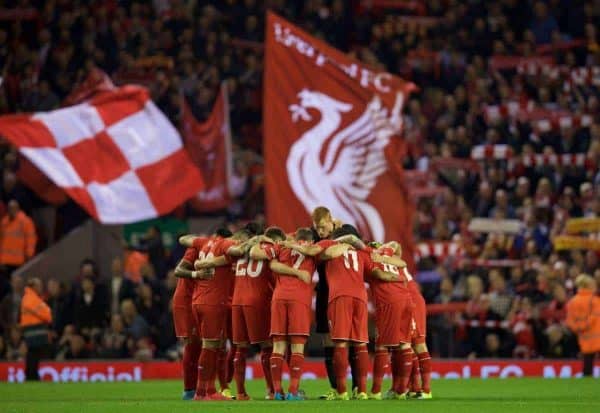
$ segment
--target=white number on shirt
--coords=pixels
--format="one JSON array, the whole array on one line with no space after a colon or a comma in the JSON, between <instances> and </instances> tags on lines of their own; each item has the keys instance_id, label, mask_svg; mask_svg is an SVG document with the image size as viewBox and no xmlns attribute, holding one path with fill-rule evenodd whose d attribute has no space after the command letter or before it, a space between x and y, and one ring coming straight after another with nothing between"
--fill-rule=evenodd
<instances>
[{"instance_id":1,"label":"white number on shirt","mask_svg":"<svg viewBox=\"0 0 600 413\"><path fill-rule=\"evenodd\" d=\"M408 272L407 268L404 268L404 275L406 276L407 280L408 281L412 281L413 279L412 275Z\"/></svg>"},{"instance_id":2,"label":"white number on shirt","mask_svg":"<svg viewBox=\"0 0 600 413\"><path fill-rule=\"evenodd\" d=\"M344 264L347 269L352 269L353 271L358 272L358 255L356 250L346 250L343 255L344 259ZM352 261L352 263L349 262Z\"/></svg>"},{"instance_id":3,"label":"white number on shirt","mask_svg":"<svg viewBox=\"0 0 600 413\"><path fill-rule=\"evenodd\" d=\"M251 277L257 277L261 274L263 267L263 260L256 261L251 259L249 261L245 258L241 258L236 261L235 274L237 276L245 276L247 275Z\"/></svg>"},{"instance_id":4,"label":"white number on shirt","mask_svg":"<svg viewBox=\"0 0 600 413\"><path fill-rule=\"evenodd\" d=\"M383 263L383 267L384 271L390 273L394 274L399 275L399 270L397 266L386 263Z\"/></svg>"},{"instance_id":5,"label":"white number on shirt","mask_svg":"<svg viewBox=\"0 0 600 413\"><path fill-rule=\"evenodd\" d=\"M296 257L294 262L293 267L295 269L299 269L301 265L305 258L305 256L301 253L298 251L292 249L291 251L291 255L292 257Z\"/></svg>"}]
</instances>

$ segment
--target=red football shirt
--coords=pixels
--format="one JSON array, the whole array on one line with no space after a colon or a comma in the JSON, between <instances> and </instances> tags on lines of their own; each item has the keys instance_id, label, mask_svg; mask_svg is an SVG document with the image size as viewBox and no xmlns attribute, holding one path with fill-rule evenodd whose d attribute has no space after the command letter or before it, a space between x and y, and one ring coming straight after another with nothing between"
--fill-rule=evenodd
<instances>
[{"instance_id":1,"label":"red football shirt","mask_svg":"<svg viewBox=\"0 0 600 413\"><path fill-rule=\"evenodd\" d=\"M302 281L296 277L284 275L273 272L276 282L273 294L273 300L287 300L300 302L308 306L312 305L313 284ZM261 246L271 258L277 258L278 261L293 268L306 271L312 276L315 271L316 266L315 259L290 248L284 248L275 244L265 244Z\"/></svg>"},{"instance_id":2,"label":"red football shirt","mask_svg":"<svg viewBox=\"0 0 600 413\"><path fill-rule=\"evenodd\" d=\"M198 280L194 289L193 304L218 305L227 305L231 303L231 294L234 280L233 273L229 264L215 268L213 278L206 280ZM230 239L213 238L208 240L200 251L199 256L200 259L225 255L227 249L238 242Z\"/></svg>"},{"instance_id":3,"label":"red football shirt","mask_svg":"<svg viewBox=\"0 0 600 413\"><path fill-rule=\"evenodd\" d=\"M376 306L382 304L392 304L396 302L410 300L411 295L405 283L400 281L396 282L386 282L373 277L369 277L369 283L371 288L372 296ZM378 263L373 263L373 267L394 274L401 274L400 269L393 265ZM390 257L393 256L394 251L390 248L379 248L376 252L381 255Z\"/></svg>"},{"instance_id":4,"label":"red football shirt","mask_svg":"<svg viewBox=\"0 0 600 413\"><path fill-rule=\"evenodd\" d=\"M342 296L348 296L360 299L366 303L368 302L367 293L364 285L365 275L370 273L373 267L373 263L369 253L351 248L341 256L330 260L325 261L326 265L325 270L327 280L329 288L329 297L328 302L332 302L336 298ZM322 240L317 244L324 249L339 243L333 240Z\"/></svg>"},{"instance_id":5,"label":"red football shirt","mask_svg":"<svg viewBox=\"0 0 600 413\"><path fill-rule=\"evenodd\" d=\"M173 306L178 307L191 305L193 294L195 288L196 280L185 278L178 278L176 288L173 295ZM199 250L193 247L191 247L186 249L183 259L193 265L194 261L198 258Z\"/></svg>"},{"instance_id":6,"label":"red football shirt","mask_svg":"<svg viewBox=\"0 0 600 413\"><path fill-rule=\"evenodd\" d=\"M274 285L274 281L272 273L269 267L269 261L259 260L254 260L247 257L241 257L234 261L235 284L232 302L233 305L248 305L260 307L268 306L271 300Z\"/></svg>"}]
</instances>

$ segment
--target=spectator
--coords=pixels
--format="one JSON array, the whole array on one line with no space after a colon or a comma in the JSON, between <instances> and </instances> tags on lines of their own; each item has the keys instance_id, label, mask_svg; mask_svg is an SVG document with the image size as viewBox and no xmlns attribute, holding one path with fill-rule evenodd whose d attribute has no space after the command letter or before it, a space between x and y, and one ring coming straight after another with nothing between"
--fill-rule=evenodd
<instances>
[{"instance_id":1,"label":"spectator","mask_svg":"<svg viewBox=\"0 0 600 413\"><path fill-rule=\"evenodd\" d=\"M108 306L102 295L98 293L95 283L92 279L87 277L82 280L81 287L81 291L76 296L74 304L74 310L77 315L74 320L76 328L80 331L82 335L88 338L96 337L100 334L101 330L106 324L108 310Z\"/></svg>"},{"instance_id":2,"label":"spectator","mask_svg":"<svg viewBox=\"0 0 600 413\"><path fill-rule=\"evenodd\" d=\"M484 349L479 357L486 358L503 358L510 357L511 353L509 349L506 349L506 342L504 346L503 346L500 340L500 337L496 334L490 333L485 336L485 345Z\"/></svg>"},{"instance_id":3,"label":"spectator","mask_svg":"<svg viewBox=\"0 0 600 413\"><path fill-rule=\"evenodd\" d=\"M51 309L53 322L52 328L55 335L60 337L66 325L72 323L74 314L73 307L72 296L67 289L66 285L53 278L49 279L47 284L48 298L48 304Z\"/></svg>"},{"instance_id":4,"label":"spectator","mask_svg":"<svg viewBox=\"0 0 600 413\"><path fill-rule=\"evenodd\" d=\"M20 275L14 274L11 277L11 292L5 296L0 301L0 335L8 332L11 327L18 324L20 317L21 298L22 298L24 290L24 284L23 279Z\"/></svg>"},{"instance_id":5,"label":"spectator","mask_svg":"<svg viewBox=\"0 0 600 413\"><path fill-rule=\"evenodd\" d=\"M151 226L147 231L147 233L140 239L140 250L148 253L149 260L153 267L153 269L158 278L163 279L166 274L166 265L165 267L166 260L165 251L160 230L157 226Z\"/></svg>"},{"instance_id":6,"label":"spectator","mask_svg":"<svg viewBox=\"0 0 600 413\"><path fill-rule=\"evenodd\" d=\"M548 358L572 358L576 356L577 352L577 345L572 341L570 336L561 325L553 324L548 327L545 331L546 341L546 346L543 355Z\"/></svg>"},{"instance_id":7,"label":"spectator","mask_svg":"<svg viewBox=\"0 0 600 413\"><path fill-rule=\"evenodd\" d=\"M10 273L22 265L34 255L37 238L35 228L32 220L24 212L20 210L19 204L15 199L8 202L7 214L2 220L0 226L0 264Z\"/></svg>"},{"instance_id":8,"label":"spectator","mask_svg":"<svg viewBox=\"0 0 600 413\"><path fill-rule=\"evenodd\" d=\"M128 298L121 303L121 313L126 329L128 336L136 340L149 337L150 333L148 322L143 317L139 315L136 307L133 301Z\"/></svg>"},{"instance_id":9,"label":"spectator","mask_svg":"<svg viewBox=\"0 0 600 413\"><path fill-rule=\"evenodd\" d=\"M511 309L512 297L507 291L505 278L498 269L494 269L489 272L490 288L489 292L490 302L490 309L503 320Z\"/></svg>"},{"instance_id":10,"label":"spectator","mask_svg":"<svg viewBox=\"0 0 600 413\"><path fill-rule=\"evenodd\" d=\"M112 314L110 326L102 336L99 347L98 356L102 358L113 359L125 358L129 356L127 345L127 337L123 320L120 314Z\"/></svg>"},{"instance_id":11,"label":"spectator","mask_svg":"<svg viewBox=\"0 0 600 413\"><path fill-rule=\"evenodd\" d=\"M120 257L115 257L112 262L111 267L111 273L112 275L110 287L110 305L112 315L118 314L120 310L120 303L126 299L131 299L135 297L135 284L128 278L124 276L122 261Z\"/></svg>"},{"instance_id":12,"label":"spectator","mask_svg":"<svg viewBox=\"0 0 600 413\"><path fill-rule=\"evenodd\" d=\"M21 331L19 327L15 325L9 331L8 338L6 344L6 360L11 361L23 361L27 353L27 347L23 338Z\"/></svg>"},{"instance_id":13,"label":"spectator","mask_svg":"<svg viewBox=\"0 0 600 413\"><path fill-rule=\"evenodd\" d=\"M42 283L40 279L36 278L32 278L27 282L21 302L20 323L27 347L25 372L27 380L39 381L38 369L40 360L47 356L50 350L49 341L49 327L52 322L52 316L51 311L47 304L41 299L42 289Z\"/></svg>"}]
</instances>

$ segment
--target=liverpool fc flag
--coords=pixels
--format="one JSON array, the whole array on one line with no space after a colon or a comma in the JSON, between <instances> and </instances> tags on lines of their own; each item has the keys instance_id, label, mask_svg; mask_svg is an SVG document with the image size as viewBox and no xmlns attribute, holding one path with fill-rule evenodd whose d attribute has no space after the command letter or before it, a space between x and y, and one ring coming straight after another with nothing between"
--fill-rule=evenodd
<instances>
[{"instance_id":1,"label":"liverpool fc flag","mask_svg":"<svg viewBox=\"0 0 600 413\"><path fill-rule=\"evenodd\" d=\"M412 218L414 209L403 180L402 160L404 153L404 143L400 135L402 128L402 108L410 92L416 88L414 84L361 63L308 34L271 12L267 17L265 62L264 123L264 139L267 221L289 230L310 224L310 212L319 205L327 206L336 218L356 226L365 238L381 241L398 240L404 247L406 259L412 264Z\"/></svg>"}]
</instances>

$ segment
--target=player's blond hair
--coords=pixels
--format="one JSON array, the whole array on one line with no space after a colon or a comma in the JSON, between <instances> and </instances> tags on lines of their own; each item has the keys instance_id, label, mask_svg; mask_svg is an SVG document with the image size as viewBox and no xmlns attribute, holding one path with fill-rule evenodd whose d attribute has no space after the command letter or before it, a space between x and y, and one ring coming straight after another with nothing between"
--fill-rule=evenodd
<instances>
[{"instance_id":1,"label":"player's blond hair","mask_svg":"<svg viewBox=\"0 0 600 413\"><path fill-rule=\"evenodd\" d=\"M331 213L329 209L323 206L319 206L314 209L311 215L312 221L315 223L319 223L321 220L326 219L331 219Z\"/></svg>"}]
</instances>

